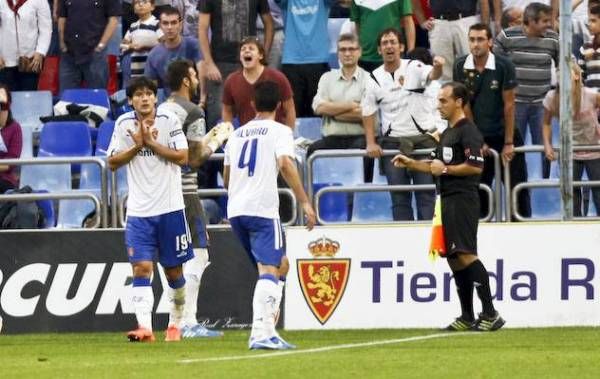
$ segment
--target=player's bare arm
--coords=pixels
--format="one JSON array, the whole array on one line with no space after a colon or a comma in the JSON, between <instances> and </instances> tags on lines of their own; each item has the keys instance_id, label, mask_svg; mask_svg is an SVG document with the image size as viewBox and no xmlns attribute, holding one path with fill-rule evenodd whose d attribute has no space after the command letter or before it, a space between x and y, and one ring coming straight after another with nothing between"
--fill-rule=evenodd
<instances>
[{"instance_id":1,"label":"player's bare arm","mask_svg":"<svg viewBox=\"0 0 600 379\"><path fill-rule=\"evenodd\" d=\"M431 160L416 160L405 155L401 154L398 154L392 158L392 162L395 167L403 168L407 168L411 170L418 171L426 173L431 173Z\"/></svg>"},{"instance_id":2,"label":"player's bare arm","mask_svg":"<svg viewBox=\"0 0 600 379\"><path fill-rule=\"evenodd\" d=\"M308 230L312 230L316 222L316 216L311 204L303 188L295 163L291 157L285 156L279 156L278 161L279 171L286 182L290 187L294 193L303 208L304 213L306 216L306 226Z\"/></svg>"}]
</instances>

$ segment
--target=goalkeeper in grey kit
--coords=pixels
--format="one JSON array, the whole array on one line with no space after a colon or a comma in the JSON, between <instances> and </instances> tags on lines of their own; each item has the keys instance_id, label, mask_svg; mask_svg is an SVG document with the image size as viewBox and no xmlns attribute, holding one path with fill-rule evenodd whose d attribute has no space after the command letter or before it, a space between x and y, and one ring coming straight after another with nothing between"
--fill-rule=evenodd
<instances>
[{"instance_id":1,"label":"goalkeeper in grey kit","mask_svg":"<svg viewBox=\"0 0 600 379\"><path fill-rule=\"evenodd\" d=\"M208 235L206 229L206 219L198 193L197 170L225 141L233 130L232 124L228 122L218 124L207 133L203 109L190 100L197 94L199 83L198 78L194 64L188 60L177 60L170 63L167 69L167 82L171 90L171 95L159 108L173 112L181 122L189 147L189 167L182 167L182 186L184 198L185 212L191 238L188 242L192 243L195 257L184 265L183 270L186 283L186 291L183 320L181 330L182 338L219 337L223 333L208 329L199 323L196 318L199 289L202 275L209 264L208 245Z\"/></svg>"}]
</instances>

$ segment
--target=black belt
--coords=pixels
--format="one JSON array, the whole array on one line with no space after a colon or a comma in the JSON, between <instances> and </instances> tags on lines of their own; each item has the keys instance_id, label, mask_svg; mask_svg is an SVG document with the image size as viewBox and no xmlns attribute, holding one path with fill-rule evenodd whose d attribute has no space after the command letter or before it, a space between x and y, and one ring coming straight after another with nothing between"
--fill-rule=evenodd
<instances>
[{"instance_id":1,"label":"black belt","mask_svg":"<svg viewBox=\"0 0 600 379\"><path fill-rule=\"evenodd\" d=\"M439 19L444 20L451 21L460 20L458 19L474 16L474 14L470 14L468 15L460 13L456 13L454 14L441 14L434 17L435 19Z\"/></svg>"}]
</instances>

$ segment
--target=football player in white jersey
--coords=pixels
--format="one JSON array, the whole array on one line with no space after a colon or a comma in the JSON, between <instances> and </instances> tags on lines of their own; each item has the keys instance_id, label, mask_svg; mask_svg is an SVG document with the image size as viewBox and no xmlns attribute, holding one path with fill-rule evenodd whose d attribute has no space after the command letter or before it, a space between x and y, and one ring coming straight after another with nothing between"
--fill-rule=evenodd
<instances>
[{"instance_id":1,"label":"football player in white jersey","mask_svg":"<svg viewBox=\"0 0 600 379\"><path fill-rule=\"evenodd\" d=\"M207 135L206 130L204 112L199 106L190 100L198 94L199 83L194 63L190 60L180 59L170 63L167 69L167 82L171 90L171 96L157 108L160 110L168 110L175 114L181 122L189 147L189 166L182 167L182 184L186 216L191 236L191 242L195 257L184 264L184 275L186 282L186 294L183 324L181 328L182 338L220 337L224 333L208 329L196 320L199 290L203 273L210 263L209 258L209 244L204 211L198 194L197 169L218 149L233 130L233 125L229 122L216 125Z\"/></svg>"},{"instance_id":2,"label":"football player in white jersey","mask_svg":"<svg viewBox=\"0 0 600 379\"><path fill-rule=\"evenodd\" d=\"M253 321L249 344L249 349L289 349L295 347L282 339L275 330L275 319L280 305L283 287L279 285L279 268L285 256L285 237L280 223L277 178L279 171L299 201L307 218L306 226L310 231L315 223L315 213L302 186L296 167L294 157L294 147L292 131L289 127L274 121L276 111L281 105L279 88L275 82L263 81L254 86L254 104L257 114L256 118L233 132L229 138L225 149L224 170L224 181L228 191L228 216L234 233L238 238L247 252L257 265L259 275L253 298Z\"/></svg>"},{"instance_id":3,"label":"football player in white jersey","mask_svg":"<svg viewBox=\"0 0 600 379\"><path fill-rule=\"evenodd\" d=\"M165 341L177 341L181 338L179 329L182 318L185 299L185 281L181 265L194 257L188 227L185 219L180 167L188 162L188 145L179 120L170 112L156 110L156 84L145 76L132 79L127 89L127 97L134 110L124 114L117 119L108 152L108 164L112 171L127 164L128 192L127 217L125 235L128 258L133 268L132 300L139 328L128 333L129 341L150 342L155 340L152 329L152 313L154 297L151 285L153 262L157 257L164 269L169 284L170 312L170 322L165 337Z\"/></svg>"}]
</instances>

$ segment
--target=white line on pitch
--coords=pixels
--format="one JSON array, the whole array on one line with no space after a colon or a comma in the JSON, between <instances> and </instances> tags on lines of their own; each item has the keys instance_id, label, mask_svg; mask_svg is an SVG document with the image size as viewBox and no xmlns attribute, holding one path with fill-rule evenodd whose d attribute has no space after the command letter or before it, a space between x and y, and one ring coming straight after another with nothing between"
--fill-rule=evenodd
<instances>
[{"instance_id":1,"label":"white line on pitch","mask_svg":"<svg viewBox=\"0 0 600 379\"><path fill-rule=\"evenodd\" d=\"M452 333L442 333L409 337L389 340L383 340L359 343L326 346L318 348L299 350L290 350L259 354L254 354L206 358L188 359L178 360L177 363L187 364L191 363L202 362L229 361L236 360L252 359L269 358L290 355L307 354L338 350L376 346L432 339L441 338L445 338L464 335L468 334L472 335L475 333L461 332L454 332Z\"/></svg>"}]
</instances>

